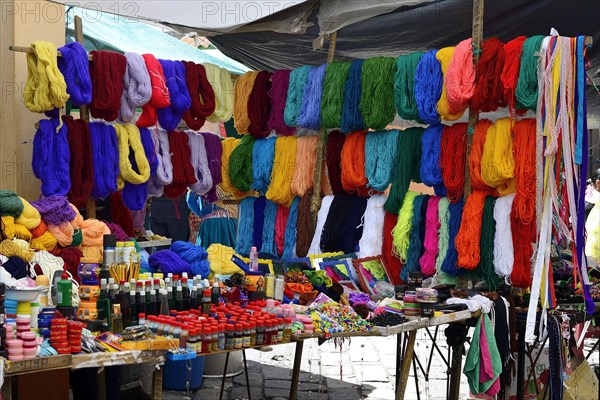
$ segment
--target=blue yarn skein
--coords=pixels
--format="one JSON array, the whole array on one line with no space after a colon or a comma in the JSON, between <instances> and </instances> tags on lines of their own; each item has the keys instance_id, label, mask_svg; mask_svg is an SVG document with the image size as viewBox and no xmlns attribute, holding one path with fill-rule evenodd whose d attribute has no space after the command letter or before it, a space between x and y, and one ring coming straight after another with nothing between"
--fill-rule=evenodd
<instances>
[{"instance_id":1,"label":"blue yarn skein","mask_svg":"<svg viewBox=\"0 0 600 400\"><path fill-rule=\"evenodd\" d=\"M148 259L149 266L153 269L162 271L164 275L170 273L175 274L180 274L185 272L191 275L193 273L189 263L181 258L178 254L171 250L166 249L155 252Z\"/></svg>"},{"instance_id":2,"label":"blue yarn skein","mask_svg":"<svg viewBox=\"0 0 600 400\"><path fill-rule=\"evenodd\" d=\"M362 93L362 67L364 60L354 60L351 64L349 74L349 78L345 84L344 99L341 120L341 131L347 134L356 130L361 130L365 129L363 117L359 107Z\"/></svg>"},{"instance_id":3,"label":"blue yarn skein","mask_svg":"<svg viewBox=\"0 0 600 400\"><path fill-rule=\"evenodd\" d=\"M426 185L434 188L436 195L444 196L446 192L443 184L442 171L439 164L439 160L441 149L441 142L443 127L440 123L435 125L430 125L424 132L421 140L422 146L422 150L420 168L420 173L421 181Z\"/></svg>"},{"instance_id":4,"label":"blue yarn skein","mask_svg":"<svg viewBox=\"0 0 600 400\"><path fill-rule=\"evenodd\" d=\"M308 66L302 66L293 70L290 74L290 78L284 113L284 120L286 125L290 127L297 127L297 120L300 114L303 96L309 73L314 67L306 65Z\"/></svg>"},{"instance_id":5,"label":"blue yarn skein","mask_svg":"<svg viewBox=\"0 0 600 400\"><path fill-rule=\"evenodd\" d=\"M452 276L457 276L462 275L465 271L464 269L460 269L457 264L458 256L457 250L455 246L455 239L458 234L460 228L464 203L462 199L456 203L449 203L449 242L446 256L441 266L441 270Z\"/></svg>"},{"instance_id":6,"label":"blue yarn skein","mask_svg":"<svg viewBox=\"0 0 600 400\"><path fill-rule=\"evenodd\" d=\"M194 276L199 275L203 278L207 278L210 273L210 265L207 259L208 255L204 248L185 241L176 241L171 244L170 249L178 255L183 260L189 263L190 268Z\"/></svg>"},{"instance_id":7,"label":"blue yarn skein","mask_svg":"<svg viewBox=\"0 0 600 400\"><path fill-rule=\"evenodd\" d=\"M262 196L256 199L254 203L254 213L253 230L252 241L253 245L258 249L262 248L262 239L264 219L264 214L266 203L266 197Z\"/></svg>"},{"instance_id":8,"label":"blue yarn skein","mask_svg":"<svg viewBox=\"0 0 600 400\"><path fill-rule=\"evenodd\" d=\"M189 109L191 105L191 99L186 82L186 71L185 66L182 61L159 60L164 72L167 87L169 90L171 105L165 108L157 109L159 124L167 131L176 129L182 119L183 113Z\"/></svg>"},{"instance_id":9,"label":"blue yarn skein","mask_svg":"<svg viewBox=\"0 0 600 400\"><path fill-rule=\"evenodd\" d=\"M67 87L67 92L70 96L71 103L79 106L89 104L92 99L92 85L89 70L89 63L88 54L84 47L77 42L71 42L58 49L62 56L57 59L59 71L63 74Z\"/></svg>"},{"instance_id":10,"label":"blue yarn skein","mask_svg":"<svg viewBox=\"0 0 600 400\"><path fill-rule=\"evenodd\" d=\"M290 211L288 217L284 235L284 250L282 255L282 259L285 260L291 259L295 257L296 237L297 230L298 208L300 197L295 197L290 207Z\"/></svg>"},{"instance_id":11,"label":"blue yarn skein","mask_svg":"<svg viewBox=\"0 0 600 400\"><path fill-rule=\"evenodd\" d=\"M264 216L263 223L262 242L262 246L260 249L260 253L268 254L273 256L277 256L277 249L275 239L275 229L277 210L278 207L277 204L267 199L263 214Z\"/></svg>"},{"instance_id":12,"label":"blue yarn skein","mask_svg":"<svg viewBox=\"0 0 600 400\"><path fill-rule=\"evenodd\" d=\"M420 265L419 261L422 254L423 246L423 242L421 241L420 234L422 219L422 207L428 200L429 196L425 195L417 195L414 200L411 230L409 236L409 245L407 253L407 260L401 271L401 279L407 283L410 272L420 271Z\"/></svg>"},{"instance_id":13,"label":"blue yarn skein","mask_svg":"<svg viewBox=\"0 0 600 400\"><path fill-rule=\"evenodd\" d=\"M248 256L252 246L254 223L254 203L256 199L255 197L248 197L240 201L239 207L238 228L235 251L239 254L244 256Z\"/></svg>"},{"instance_id":14,"label":"blue yarn skein","mask_svg":"<svg viewBox=\"0 0 600 400\"><path fill-rule=\"evenodd\" d=\"M434 124L439 123L440 117L437 111L437 103L441 96L443 81L443 76L440 63L436 57L437 50L431 50L423 54L415 72L415 81L414 86L415 98L417 105L419 115L422 121L427 124Z\"/></svg>"},{"instance_id":15,"label":"blue yarn skein","mask_svg":"<svg viewBox=\"0 0 600 400\"><path fill-rule=\"evenodd\" d=\"M275 150L275 145L276 137L256 140L253 148L252 161L253 182L251 188L263 194L267 191L271 181Z\"/></svg>"},{"instance_id":16,"label":"blue yarn skein","mask_svg":"<svg viewBox=\"0 0 600 400\"><path fill-rule=\"evenodd\" d=\"M41 180L41 191L44 196L57 195L66 196L71 188L70 169L70 152L67 137L67 127L65 123L59 128L59 123L63 123L58 118L52 118L48 120L39 120L39 127L34 135L33 146L33 150L32 167L35 177Z\"/></svg>"},{"instance_id":17,"label":"blue yarn skein","mask_svg":"<svg viewBox=\"0 0 600 400\"><path fill-rule=\"evenodd\" d=\"M323 88L323 84L326 68L326 63L313 69L309 72L308 79L304 90L300 114L297 120L297 126L314 130L319 130L321 123L321 101Z\"/></svg>"},{"instance_id":18,"label":"blue yarn skein","mask_svg":"<svg viewBox=\"0 0 600 400\"><path fill-rule=\"evenodd\" d=\"M116 132L114 127L103 122L91 122L89 125L92 144L92 153L94 168L94 186L90 196L96 199L105 198L117 190L117 179L119 172L119 159Z\"/></svg>"},{"instance_id":19,"label":"blue yarn skein","mask_svg":"<svg viewBox=\"0 0 600 400\"><path fill-rule=\"evenodd\" d=\"M397 151L398 139L400 132L397 130L369 132L366 136L365 147L365 173L368 181L368 185L375 190L382 191L386 190L390 183L396 159Z\"/></svg>"}]
</instances>

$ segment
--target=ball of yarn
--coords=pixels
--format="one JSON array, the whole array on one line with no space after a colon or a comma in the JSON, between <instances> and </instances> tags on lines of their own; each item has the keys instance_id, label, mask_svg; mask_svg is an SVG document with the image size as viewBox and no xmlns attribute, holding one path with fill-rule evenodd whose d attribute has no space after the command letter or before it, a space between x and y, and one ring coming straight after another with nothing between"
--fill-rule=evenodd
<instances>
[{"instance_id":1,"label":"ball of yarn","mask_svg":"<svg viewBox=\"0 0 600 400\"><path fill-rule=\"evenodd\" d=\"M46 232L48 231L48 227L44 220L42 219L37 227L30 230L33 239L41 236Z\"/></svg>"},{"instance_id":2,"label":"ball of yarn","mask_svg":"<svg viewBox=\"0 0 600 400\"><path fill-rule=\"evenodd\" d=\"M18 256L9 256L7 261L1 265L13 278L17 279L26 278L27 274L26 262Z\"/></svg>"},{"instance_id":3,"label":"ball of yarn","mask_svg":"<svg viewBox=\"0 0 600 400\"><path fill-rule=\"evenodd\" d=\"M52 195L31 203L40 213L42 217L49 226L55 225L56 226L72 221L76 216L75 212L71 206L66 196Z\"/></svg>"},{"instance_id":4,"label":"ball of yarn","mask_svg":"<svg viewBox=\"0 0 600 400\"><path fill-rule=\"evenodd\" d=\"M23 205L23 209L22 214L15 218L15 222L24 226L30 230L36 228L40 224L41 220L41 216L38 210L33 207L28 201L20 197L19 198Z\"/></svg>"},{"instance_id":5,"label":"ball of yarn","mask_svg":"<svg viewBox=\"0 0 600 400\"><path fill-rule=\"evenodd\" d=\"M31 234L29 230L24 226L20 224L16 223L14 217L10 216L1 216L2 226L2 231L6 237L6 238L10 239L17 238L27 240L31 239Z\"/></svg>"},{"instance_id":6,"label":"ball of yarn","mask_svg":"<svg viewBox=\"0 0 600 400\"><path fill-rule=\"evenodd\" d=\"M185 261L188 262L191 269L194 275L199 275L205 279L210 273L210 266L207 257L207 253L202 247L193 245L192 243L183 241L176 241L170 245L172 246L169 248Z\"/></svg>"},{"instance_id":7,"label":"ball of yarn","mask_svg":"<svg viewBox=\"0 0 600 400\"><path fill-rule=\"evenodd\" d=\"M11 240L3 240L0 244L0 254L1 254L7 257L16 256L20 258L26 262L29 262L33 256L34 253L32 249L30 249L28 242L20 239L15 239Z\"/></svg>"},{"instance_id":8,"label":"ball of yarn","mask_svg":"<svg viewBox=\"0 0 600 400\"><path fill-rule=\"evenodd\" d=\"M107 225L103 222L95 219L87 219L82 223L80 228L83 234L83 246L103 246L103 235L112 233Z\"/></svg>"},{"instance_id":9,"label":"ball of yarn","mask_svg":"<svg viewBox=\"0 0 600 400\"><path fill-rule=\"evenodd\" d=\"M71 245L73 241L74 227L70 224L66 222L60 225L50 225L47 230L55 237L59 245L66 247Z\"/></svg>"},{"instance_id":10,"label":"ball of yarn","mask_svg":"<svg viewBox=\"0 0 600 400\"><path fill-rule=\"evenodd\" d=\"M188 262L184 260L176 253L170 250L161 250L154 253L150 256L148 261L151 268L162 271L164 275L170 273L175 274L180 274L185 272L191 275L193 273Z\"/></svg>"},{"instance_id":11,"label":"ball of yarn","mask_svg":"<svg viewBox=\"0 0 600 400\"><path fill-rule=\"evenodd\" d=\"M80 262L97 263L102 262L103 258L103 248L100 246L82 246L81 249L83 256Z\"/></svg>"},{"instance_id":12,"label":"ball of yarn","mask_svg":"<svg viewBox=\"0 0 600 400\"><path fill-rule=\"evenodd\" d=\"M11 216L15 218L19 217L23 213L24 205L17 194L15 192L7 190L0 190L0 216Z\"/></svg>"},{"instance_id":13,"label":"ball of yarn","mask_svg":"<svg viewBox=\"0 0 600 400\"><path fill-rule=\"evenodd\" d=\"M30 247L35 250L45 250L50 251L56 248L58 243L55 237L48 231L46 231L41 235L35 238L30 241Z\"/></svg>"}]
</instances>

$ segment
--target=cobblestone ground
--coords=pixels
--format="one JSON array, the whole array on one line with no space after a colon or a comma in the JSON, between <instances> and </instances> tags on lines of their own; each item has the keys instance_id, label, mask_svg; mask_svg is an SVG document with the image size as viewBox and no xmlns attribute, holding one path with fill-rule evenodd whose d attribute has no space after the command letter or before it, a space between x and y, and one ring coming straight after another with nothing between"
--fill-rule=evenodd
<instances>
[{"instance_id":1,"label":"cobblestone ground","mask_svg":"<svg viewBox=\"0 0 600 400\"><path fill-rule=\"evenodd\" d=\"M346 339L339 347L331 340L319 346L317 340L305 341L301 368L298 400L352 400L357 399L380 400L394 399L396 350L396 338L358 337L350 341ZM246 351L252 399L282 400L288 399L295 344L275 345L272 351L265 352L253 350ZM414 368L410 373L405 400L439 400L446 399L446 374L447 368L439 353L435 350L431 358L431 341L425 331L418 331L414 350L424 370L431 361L428 380L417 365L418 389L415 383ZM224 399L234 400L248 398L244 374L226 380L226 392ZM202 387L190 396L195 400L215 400L219 398L221 379L204 379ZM163 400L186 399L185 392L163 391ZM442 327L439 333L437 343L443 355L447 360L448 352ZM466 378L461 376L461 399L466 399L468 394Z\"/></svg>"}]
</instances>

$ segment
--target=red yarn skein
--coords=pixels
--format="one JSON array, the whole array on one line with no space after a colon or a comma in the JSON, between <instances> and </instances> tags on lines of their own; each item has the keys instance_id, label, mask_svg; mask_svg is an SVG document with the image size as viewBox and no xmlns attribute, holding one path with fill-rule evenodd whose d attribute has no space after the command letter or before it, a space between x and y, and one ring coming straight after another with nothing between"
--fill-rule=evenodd
<instances>
[{"instance_id":1,"label":"red yarn skein","mask_svg":"<svg viewBox=\"0 0 600 400\"><path fill-rule=\"evenodd\" d=\"M179 198L186 192L188 185L194 184L197 180L191 162L191 150L189 145L188 136L186 133L179 131L172 131L168 133L169 143L169 148L172 155L171 160L173 167L173 178L172 183L164 187L164 193L166 197L173 199Z\"/></svg>"},{"instance_id":2,"label":"red yarn skein","mask_svg":"<svg viewBox=\"0 0 600 400\"><path fill-rule=\"evenodd\" d=\"M123 91L123 79L126 68L126 59L122 54L109 51L91 51L93 61L89 63L89 68L92 85L93 96L90 105L90 109L91 115L95 118L100 118L110 122L117 119L120 107L121 96Z\"/></svg>"},{"instance_id":3,"label":"red yarn skein","mask_svg":"<svg viewBox=\"0 0 600 400\"><path fill-rule=\"evenodd\" d=\"M91 137L89 127L87 122L81 119L76 120L69 116L63 116L62 119L67 127L67 137L69 145L70 155L70 175L72 184L68 196L69 201L79 208L84 208L87 200L90 196L94 185L94 174Z\"/></svg>"},{"instance_id":4,"label":"red yarn skein","mask_svg":"<svg viewBox=\"0 0 600 400\"><path fill-rule=\"evenodd\" d=\"M450 126L444 126L442 133L441 149L439 161L442 171L442 178L447 191L448 200L452 203L458 202L463 196L465 173L466 149L466 138L467 123L456 123Z\"/></svg>"},{"instance_id":5,"label":"red yarn skein","mask_svg":"<svg viewBox=\"0 0 600 400\"><path fill-rule=\"evenodd\" d=\"M183 118L190 129L197 131L201 129L205 122L207 117L211 115L214 111L216 106L215 95L213 88L208 80L204 66L196 63L184 61L186 72L186 83L192 101L190 109L183 113Z\"/></svg>"},{"instance_id":6,"label":"red yarn skein","mask_svg":"<svg viewBox=\"0 0 600 400\"><path fill-rule=\"evenodd\" d=\"M272 73L265 71L260 71L256 78L248 100L248 115L250 122L248 129L249 133L256 139L264 138L268 136L270 132L267 125L269 120L271 109L271 102L270 97L271 83L270 81Z\"/></svg>"},{"instance_id":7,"label":"red yarn skein","mask_svg":"<svg viewBox=\"0 0 600 400\"><path fill-rule=\"evenodd\" d=\"M142 113L136 123L137 127L148 127L156 125L158 117L156 109L170 107L170 94L166 85L166 81L162 67L159 61L151 54L142 54L149 74L152 87L152 95L149 102L142 107Z\"/></svg>"},{"instance_id":8,"label":"red yarn skein","mask_svg":"<svg viewBox=\"0 0 600 400\"><path fill-rule=\"evenodd\" d=\"M505 61L505 54L504 45L498 38L490 38L484 42L481 56L477 64L476 86L474 94L471 100L471 106L481 112L488 112L497 110L500 107L505 107L506 103L504 95L504 88L501 79Z\"/></svg>"},{"instance_id":9,"label":"red yarn skein","mask_svg":"<svg viewBox=\"0 0 600 400\"><path fill-rule=\"evenodd\" d=\"M504 98L510 109L511 115L513 115L515 111L515 102L516 104L515 91L517 86L520 69L520 63L523 45L526 39L526 36L520 36L508 42L504 45L505 55L505 62L501 76L504 92Z\"/></svg>"}]
</instances>

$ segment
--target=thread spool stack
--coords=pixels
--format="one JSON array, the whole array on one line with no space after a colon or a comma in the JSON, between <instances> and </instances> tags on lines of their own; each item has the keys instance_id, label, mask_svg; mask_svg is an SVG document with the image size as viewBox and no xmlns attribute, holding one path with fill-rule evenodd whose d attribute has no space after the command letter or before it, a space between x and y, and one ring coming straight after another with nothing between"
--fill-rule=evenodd
<instances>
[{"instance_id":1,"label":"thread spool stack","mask_svg":"<svg viewBox=\"0 0 600 400\"><path fill-rule=\"evenodd\" d=\"M67 333L68 333L68 323L66 318L53 318L51 322L50 339L50 343L53 348L60 354L70 354L71 350L69 345Z\"/></svg>"}]
</instances>

